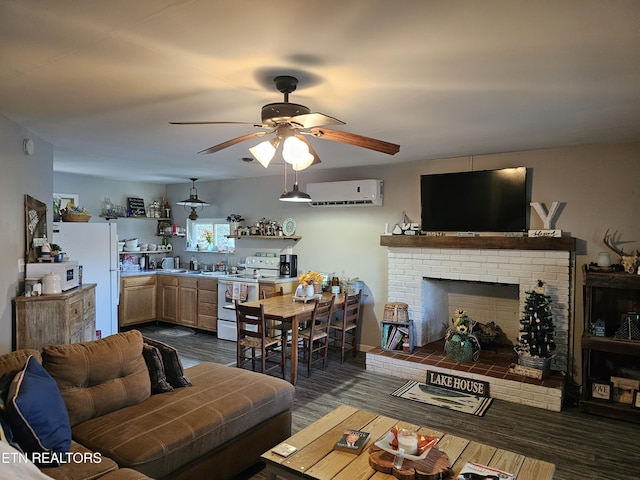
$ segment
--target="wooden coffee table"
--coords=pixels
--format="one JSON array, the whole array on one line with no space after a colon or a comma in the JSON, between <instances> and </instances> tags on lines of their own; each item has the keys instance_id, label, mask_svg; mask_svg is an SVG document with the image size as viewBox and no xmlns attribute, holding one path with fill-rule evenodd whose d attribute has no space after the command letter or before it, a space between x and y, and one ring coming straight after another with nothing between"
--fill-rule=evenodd
<instances>
[{"instance_id":1,"label":"wooden coffee table","mask_svg":"<svg viewBox=\"0 0 640 480\"><path fill-rule=\"evenodd\" d=\"M289 438L285 442L298 448L295 453L285 458L270 451L265 452L260 458L266 463L266 472L268 480L275 480L277 475L286 479L349 480L359 479L392 480L396 477L373 470L369 465L369 446L385 434L395 425L417 429L417 426L391 418L347 406L341 406L331 412ZM421 426L418 430L420 434L440 437L437 447L448 455L453 472L451 479L455 478L466 462L475 462L513 473L517 480L552 480L555 469L554 464L527 457L523 455L471 441L466 439ZM352 453L333 450L334 445L345 429L356 429L366 431L371 434L369 442L361 454L357 455Z\"/></svg>"}]
</instances>

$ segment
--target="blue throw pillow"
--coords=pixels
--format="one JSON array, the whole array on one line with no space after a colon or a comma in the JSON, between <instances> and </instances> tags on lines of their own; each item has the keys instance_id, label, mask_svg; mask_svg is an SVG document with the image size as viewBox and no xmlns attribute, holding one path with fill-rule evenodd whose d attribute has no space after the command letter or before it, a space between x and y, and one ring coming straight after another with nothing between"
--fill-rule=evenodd
<instances>
[{"instance_id":1,"label":"blue throw pillow","mask_svg":"<svg viewBox=\"0 0 640 480\"><path fill-rule=\"evenodd\" d=\"M59 454L63 454L69 451L71 444L71 431L68 413L56 382L42 366L35 357L29 356L24 369L16 374L9 390L6 407L6 417L12 429L14 439L25 453L42 452L53 452Z\"/></svg>"}]
</instances>

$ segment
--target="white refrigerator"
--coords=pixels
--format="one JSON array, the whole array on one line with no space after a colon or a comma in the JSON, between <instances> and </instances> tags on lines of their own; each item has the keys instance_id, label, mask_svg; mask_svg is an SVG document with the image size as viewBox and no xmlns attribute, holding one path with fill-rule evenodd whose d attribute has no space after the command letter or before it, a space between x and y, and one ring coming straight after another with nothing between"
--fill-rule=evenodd
<instances>
[{"instance_id":1,"label":"white refrigerator","mask_svg":"<svg viewBox=\"0 0 640 480\"><path fill-rule=\"evenodd\" d=\"M101 223L62 222L53 224L53 235L52 242L60 245L65 255L65 259L78 261L83 270L82 283L96 283L96 329L104 337L118 332L118 311L120 280L117 228L117 223Z\"/></svg>"}]
</instances>

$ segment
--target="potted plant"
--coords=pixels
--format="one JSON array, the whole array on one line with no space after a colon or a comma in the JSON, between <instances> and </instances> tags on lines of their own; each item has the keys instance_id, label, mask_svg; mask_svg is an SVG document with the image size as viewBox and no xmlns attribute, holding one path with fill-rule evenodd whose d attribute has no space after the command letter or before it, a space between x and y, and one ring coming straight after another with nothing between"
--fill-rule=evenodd
<instances>
[{"instance_id":1,"label":"potted plant","mask_svg":"<svg viewBox=\"0 0 640 480\"><path fill-rule=\"evenodd\" d=\"M230 235L238 235L238 231L239 225L240 222L244 221L244 220L240 214L229 214L226 219L230 224Z\"/></svg>"},{"instance_id":2,"label":"potted plant","mask_svg":"<svg viewBox=\"0 0 640 480\"><path fill-rule=\"evenodd\" d=\"M312 271L307 272L299 275L298 279L300 284L309 289L307 295L311 296L314 294L322 293L322 289L323 275L318 272Z\"/></svg>"},{"instance_id":3,"label":"potted plant","mask_svg":"<svg viewBox=\"0 0 640 480\"><path fill-rule=\"evenodd\" d=\"M51 244L50 245L50 256L55 259L53 260L56 262L62 262L64 257L64 252L63 254L61 247L57 244L53 243Z\"/></svg>"},{"instance_id":4,"label":"potted plant","mask_svg":"<svg viewBox=\"0 0 640 480\"><path fill-rule=\"evenodd\" d=\"M455 313L455 317L451 322L451 326L447 331L445 338L445 351L448 356L457 362L469 362L478 360L480 351L480 343L472 332L476 322L470 319L465 311L461 309L456 309Z\"/></svg>"}]
</instances>

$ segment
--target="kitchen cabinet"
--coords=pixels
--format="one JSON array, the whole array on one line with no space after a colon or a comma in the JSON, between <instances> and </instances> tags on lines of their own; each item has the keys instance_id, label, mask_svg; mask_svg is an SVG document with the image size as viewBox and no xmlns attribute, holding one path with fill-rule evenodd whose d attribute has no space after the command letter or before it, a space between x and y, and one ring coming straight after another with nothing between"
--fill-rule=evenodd
<instances>
[{"instance_id":1,"label":"kitchen cabinet","mask_svg":"<svg viewBox=\"0 0 640 480\"><path fill-rule=\"evenodd\" d=\"M68 344L94 340L96 331L95 290L96 284L85 284L60 294L51 294L34 297L17 297L13 300L15 308L14 331L14 349L29 348L39 350L44 346L50 344Z\"/></svg>"},{"instance_id":2,"label":"kitchen cabinet","mask_svg":"<svg viewBox=\"0 0 640 480\"><path fill-rule=\"evenodd\" d=\"M159 320L171 323L178 323L178 276L162 275L158 275L158 302Z\"/></svg>"},{"instance_id":3,"label":"kitchen cabinet","mask_svg":"<svg viewBox=\"0 0 640 480\"><path fill-rule=\"evenodd\" d=\"M119 307L119 326L124 327L136 324L152 321L156 319L156 275L142 275L144 276L125 277L121 278L121 295Z\"/></svg>"},{"instance_id":4,"label":"kitchen cabinet","mask_svg":"<svg viewBox=\"0 0 640 480\"><path fill-rule=\"evenodd\" d=\"M188 278L172 275L160 275L158 277L158 286L159 290L158 297L159 320L180 325L193 327L197 326L198 304L198 279L194 278Z\"/></svg>"},{"instance_id":5,"label":"kitchen cabinet","mask_svg":"<svg viewBox=\"0 0 640 480\"><path fill-rule=\"evenodd\" d=\"M198 300L197 323L197 327L201 329L210 331L217 332L217 300L218 294L217 290L218 286L218 281L215 279L198 279L198 289L197 296Z\"/></svg>"},{"instance_id":6,"label":"kitchen cabinet","mask_svg":"<svg viewBox=\"0 0 640 480\"><path fill-rule=\"evenodd\" d=\"M630 404L607 401L592 398L591 389L593 381L609 382L612 376L640 379L640 340L615 339L614 335L621 325L622 315L632 311L640 312L640 276L619 272L608 272L590 271L585 265L584 278L584 333L581 340L583 363L583 386L580 407L581 411L623 420L640 423L640 410L632 408ZM604 321L604 336L594 334L593 325L598 320Z\"/></svg>"},{"instance_id":7,"label":"kitchen cabinet","mask_svg":"<svg viewBox=\"0 0 640 480\"><path fill-rule=\"evenodd\" d=\"M178 316L177 323L181 325L189 326L193 327L197 326L198 314L198 279L194 278L190 278L178 277Z\"/></svg>"}]
</instances>

